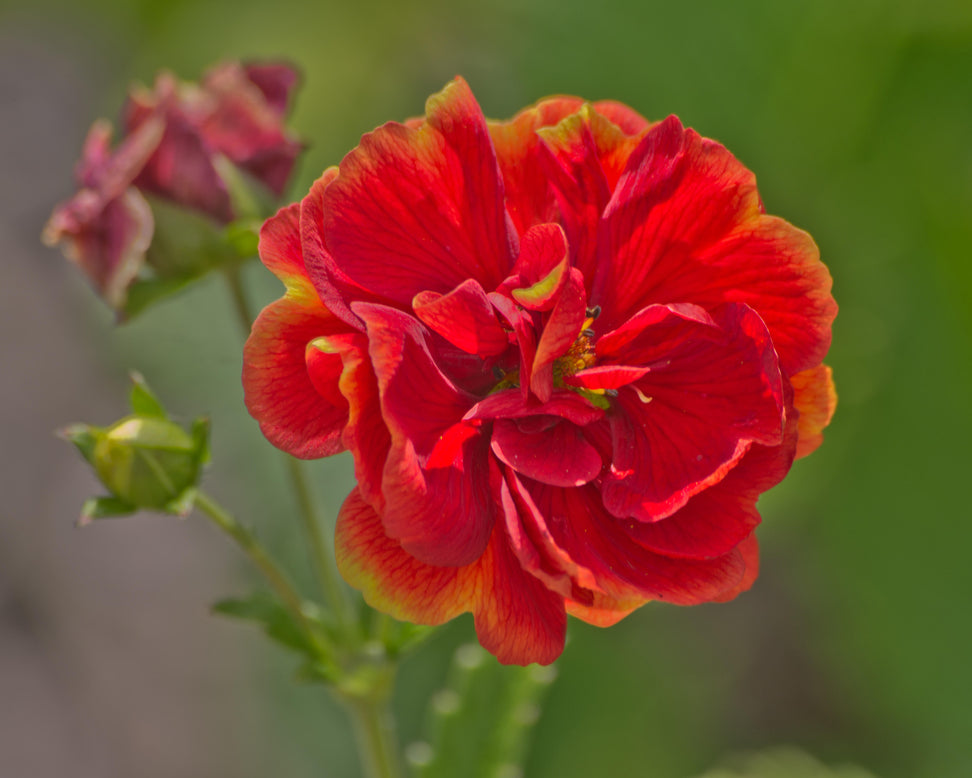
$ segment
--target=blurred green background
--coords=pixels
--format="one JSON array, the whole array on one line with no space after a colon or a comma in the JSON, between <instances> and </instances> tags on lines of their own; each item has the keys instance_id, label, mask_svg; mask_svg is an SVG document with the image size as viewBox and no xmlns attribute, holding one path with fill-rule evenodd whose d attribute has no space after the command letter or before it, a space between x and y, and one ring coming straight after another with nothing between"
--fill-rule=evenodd
<instances>
[{"instance_id":1,"label":"blurred green background","mask_svg":"<svg viewBox=\"0 0 972 778\"><path fill-rule=\"evenodd\" d=\"M763 573L754 590L731 604L695 608L647 607L610 631L574 624L526 766L526 777L617 776L691 778L735 751L794 744L830 764L855 763L884 778L966 778L972 774L972 514L968 494L972 434L972 5L966 0L815 0L670 3L644 0L420 0L416 2L113 0L22 0L0 6L0 108L2 112L2 420L5 433L0 553L0 774L99 776L356 776L348 726L320 689L291 685L291 662L270 654L257 632L206 617L205 604L248 585L242 567L206 527L151 518L74 533L70 525L92 485L73 474L84 467L49 431L71 421L107 422L122 413L127 368L140 369L170 406L186 417L209 412L215 429L211 490L255 523L276 550L305 565L279 465L241 405L239 341L225 292L214 279L117 330L73 268L35 242L51 206L71 192L70 170L91 120L116 114L130 81L149 82L161 67L191 79L220 58L286 58L300 65L305 77L291 124L310 144L291 192L293 199L376 124L422 113L425 98L458 72L467 78L488 116L501 118L550 93L619 99L656 120L670 113L726 145L757 174L765 207L813 233L833 274L839 310L831 353L841 403L824 445L762 502ZM452 624L405 664L396 699L403 742L419 737L427 696L442 683L453 647L473 636L469 617ZM350 464L344 457L314 465L320 492L332 517L351 484ZM279 296L279 284L255 264L246 277L261 305Z\"/></svg>"}]
</instances>

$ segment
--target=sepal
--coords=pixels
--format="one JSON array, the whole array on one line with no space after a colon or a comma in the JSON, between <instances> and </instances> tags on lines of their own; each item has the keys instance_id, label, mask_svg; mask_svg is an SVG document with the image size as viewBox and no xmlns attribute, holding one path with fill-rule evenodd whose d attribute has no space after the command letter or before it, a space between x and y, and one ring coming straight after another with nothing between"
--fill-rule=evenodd
<instances>
[{"instance_id":1,"label":"sepal","mask_svg":"<svg viewBox=\"0 0 972 778\"><path fill-rule=\"evenodd\" d=\"M192 509L203 467L209 460L209 420L202 417L194 421L189 431L170 420L163 406L139 374L132 373L133 386L130 395L131 414L105 428L82 424L71 425L60 432L61 436L75 445L109 491L108 495L89 499L83 506L79 525L90 523L93 519L124 516L144 508L185 517Z\"/></svg>"}]
</instances>

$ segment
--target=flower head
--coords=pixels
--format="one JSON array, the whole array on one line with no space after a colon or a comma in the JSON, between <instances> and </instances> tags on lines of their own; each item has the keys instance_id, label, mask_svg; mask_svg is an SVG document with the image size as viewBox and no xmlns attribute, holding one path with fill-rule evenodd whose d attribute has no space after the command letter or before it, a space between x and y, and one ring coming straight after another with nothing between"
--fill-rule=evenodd
<instances>
[{"instance_id":1,"label":"flower head","mask_svg":"<svg viewBox=\"0 0 972 778\"><path fill-rule=\"evenodd\" d=\"M154 90L133 89L124 112L124 134L116 148L111 149L112 127L102 119L92 126L75 173L80 191L55 209L41 237L49 245L62 245L67 256L79 265L111 308L123 311L129 290L145 265L155 226L154 213L143 195L151 193L224 225L237 217L233 202L233 167L239 168L279 196L283 191L302 145L282 126L290 96L297 81L296 71L283 64L243 64L234 62L221 64L207 71L200 84L179 83L170 73L159 74Z\"/></svg>"},{"instance_id":2,"label":"flower head","mask_svg":"<svg viewBox=\"0 0 972 778\"><path fill-rule=\"evenodd\" d=\"M593 624L610 625L651 599L686 604L729 599L750 586L756 574L756 498L786 475L795 454L816 446L835 404L829 370L821 366L836 311L826 270L809 235L764 212L752 174L720 145L684 128L674 116L653 124L621 104L562 97L545 100L506 122L487 122L466 83L457 79L428 101L425 120L381 126L317 181L302 202L283 209L263 226L260 257L287 287L286 296L264 309L246 346L243 377L248 408L273 444L306 459L351 450L358 482L339 513L336 544L340 570L373 606L400 618L434 625L471 610L481 643L506 663L550 662L562 652L567 612Z\"/></svg>"}]
</instances>

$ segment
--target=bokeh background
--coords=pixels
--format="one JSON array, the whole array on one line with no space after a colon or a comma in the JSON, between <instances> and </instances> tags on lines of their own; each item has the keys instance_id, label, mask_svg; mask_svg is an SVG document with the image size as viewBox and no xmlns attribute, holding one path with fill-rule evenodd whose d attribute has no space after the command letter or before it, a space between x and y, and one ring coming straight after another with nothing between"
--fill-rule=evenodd
<instances>
[{"instance_id":1,"label":"bokeh background","mask_svg":"<svg viewBox=\"0 0 972 778\"><path fill-rule=\"evenodd\" d=\"M81 501L96 489L82 462L51 430L77 420L104 424L123 414L127 369L138 368L183 419L208 412L216 430L208 487L303 571L305 562L280 464L244 411L239 384L240 344L225 291L214 278L119 329L72 267L37 241L51 207L72 192L71 169L88 126L98 116L115 117L130 81L148 82L164 66L189 79L220 58L288 57L305 72L293 125L310 143L291 193L294 198L378 123L421 113L424 99L458 72L466 76L488 115L501 118L550 93L619 99L655 119L670 113L726 145L756 172L767 208L813 233L831 270L840 307L831 355L841 402L824 446L763 500L763 572L754 590L732 604L684 609L648 606L610 631L575 623L526 766L527 777L616 776L691 778L734 751L793 744L829 764L855 763L883 778L965 778L972 774L972 510L969 498L972 430L972 5L966 0L701 0L689 4L643 0L418 0L414 2L119 0L17 0L0 9L0 776L98 778L357 776L348 725L321 689L291 684L292 662L271 652L257 631L209 616L208 604L253 584L232 548L203 521L148 517L74 530ZM473 634L469 617L454 622L404 665L396 699L404 742L419 737L427 695L442 684L451 652ZM332 518L351 482L350 462L339 458L314 466L318 490ZM279 295L277 283L255 263L246 278L261 305Z\"/></svg>"}]
</instances>

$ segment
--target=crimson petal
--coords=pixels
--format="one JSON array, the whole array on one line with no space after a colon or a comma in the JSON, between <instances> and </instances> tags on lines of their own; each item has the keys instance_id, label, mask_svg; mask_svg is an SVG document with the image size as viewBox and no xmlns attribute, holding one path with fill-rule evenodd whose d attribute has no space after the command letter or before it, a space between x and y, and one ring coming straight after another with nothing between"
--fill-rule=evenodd
<instances>
[{"instance_id":1,"label":"crimson petal","mask_svg":"<svg viewBox=\"0 0 972 778\"><path fill-rule=\"evenodd\" d=\"M338 176L323 193L325 246L345 274L356 283L403 308L409 306L415 295L427 289L445 294L470 277L487 289L495 289L511 270L517 238L506 216L499 170L481 110L464 81L457 79L427 102L428 121L415 129L391 122L362 138L360 145L343 159Z\"/></svg>"}]
</instances>

